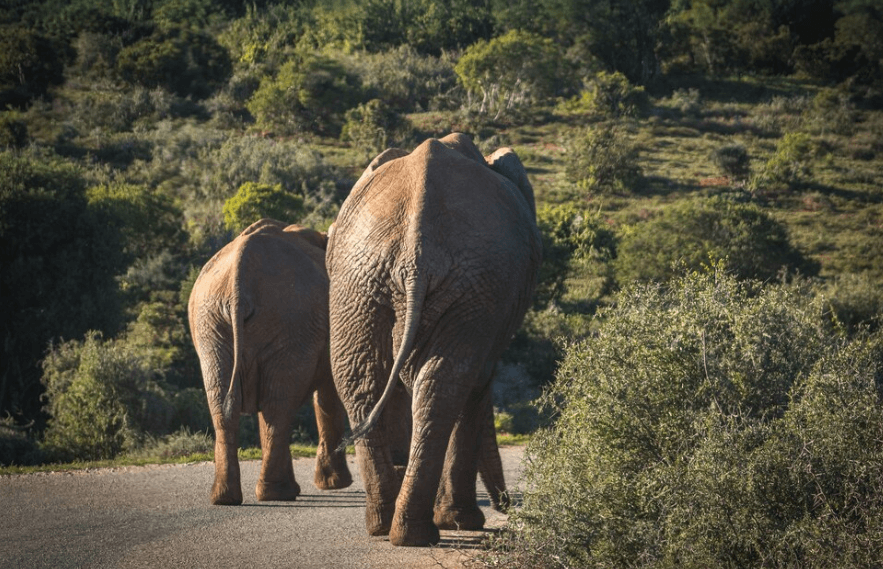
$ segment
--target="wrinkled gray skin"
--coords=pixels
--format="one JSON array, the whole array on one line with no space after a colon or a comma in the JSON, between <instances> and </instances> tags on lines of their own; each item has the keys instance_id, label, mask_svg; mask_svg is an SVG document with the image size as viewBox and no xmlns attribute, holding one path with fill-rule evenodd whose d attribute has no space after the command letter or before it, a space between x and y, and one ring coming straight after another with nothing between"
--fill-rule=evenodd
<instances>
[{"instance_id":1,"label":"wrinkled gray skin","mask_svg":"<svg viewBox=\"0 0 883 569\"><path fill-rule=\"evenodd\" d=\"M312 395L320 435L314 484L321 489L344 488L353 482L343 453L337 449L345 429L345 412L334 388L328 357L328 280L324 264L326 237L321 232L264 218L249 227L205 264L192 290L188 307L192 338L200 360L207 399L215 430L215 477L210 502L221 506L242 504L237 435L240 414L258 412L262 452L262 467L256 490L257 500L293 500L301 493L293 473L290 442L296 410Z\"/></svg>"},{"instance_id":2,"label":"wrinkled gray skin","mask_svg":"<svg viewBox=\"0 0 883 569\"><path fill-rule=\"evenodd\" d=\"M541 243L531 186L515 153L506 148L485 159L465 135L453 134L440 140L430 139L409 154L389 150L375 160L344 202L330 237L326 260L330 281L331 362L335 383L348 413L356 441L356 451L366 489L366 524L369 535L388 535L394 545L429 545L439 541L439 528L480 529L485 521L476 501L475 484L479 454L492 416L490 383L495 365L520 323L532 297L541 258ZM400 381L410 394L412 428L406 472L401 483L395 473L395 414L383 412L395 395Z\"/></svg>"}]
</instances>

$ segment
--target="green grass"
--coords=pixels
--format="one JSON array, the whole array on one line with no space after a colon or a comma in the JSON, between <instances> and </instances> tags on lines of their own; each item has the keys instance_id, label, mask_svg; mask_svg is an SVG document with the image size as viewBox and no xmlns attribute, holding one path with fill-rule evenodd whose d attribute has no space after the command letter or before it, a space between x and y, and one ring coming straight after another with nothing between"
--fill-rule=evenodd
<instances>
[{"instance_id":1,"label":"green grass","mask_svg":"<svg viewBox=\"0 0 883 569\"><path fill-rule=\"evenodd\" d=\"M6 475L29 474L43 472L64 472L86 470L102 468L117 468L131 466L139 466L169 464L183 464L213 461L213 453L196 453L178 457L141 457L135 458L123 456L112 460L90 461L82 461L67 463L44 464L32 466L0 466L0 476ZM530 435L516 435L502 434L498 436L498 446L518 446L527 444ZM289 447L293 458L314 458L318 447L306 445L293 444ZM238 454L240 460L261 460L261 448L252 448L239 449ZM347 454L354 454L354 446L347 446Z\"/></svg>"}]
</instances>

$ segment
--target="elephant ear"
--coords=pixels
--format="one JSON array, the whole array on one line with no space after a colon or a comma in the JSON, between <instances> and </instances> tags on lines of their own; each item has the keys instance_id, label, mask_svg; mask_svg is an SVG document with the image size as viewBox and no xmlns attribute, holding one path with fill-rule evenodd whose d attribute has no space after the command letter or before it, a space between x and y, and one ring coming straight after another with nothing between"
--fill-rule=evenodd
<instances>
[{"instance_id":1,"label":"elephant ear","mask_svg":"<svg viewBox=\"0 0 883 569\"><path fill-rule=\"evenodd\" d=\"M266 231L281 230L286 226L283 222L269 218L262 218L249 226L240 233L240 236L245 236Z\"/></svg>"},{"instance_id":2,"label":"elephant ear","mask_svg":"<svg viewBox=\"0 0 883 569\"><path fill-rule=\"evenodd\" d=\"M360 177L354 185L354 187L358 186L368 178L382 165L395 159L403 157L408 155L408 152L399 148L390 148L385 150L373 159Z\"/></svg>"},{"instance_id":3,"label":"elephant ear","mask_svg":"<svg viewBox=\"0 0 883 569\"><path fill-rule=\"evenodd\" d=\"M307 227L302 226L298 224L294 224L287 226L284 230L285 232L294 234L303 239L312 245L323 250L326 250L328 237L327 233L317 231Z\"/></svg>"},{"instance_id":4,"label":"elephant ear","mask_svg":"<svg viewBox=\"0 0 883 569\"><path fill-rule=\"evenodd\" d=\"M496 172L513 182L523 195L529 206L532 213L536 216L536 210L534 194L532 186L529 181L525 170L522 163L513 149L508 147L504 147L497 150L493 153L485 158L486 163Z\"/></svg>"},{"instance_id":5,"label":"elephant ear","mask_svg":"<svg viewBox=\"0 0 883 569\"><path fill-rule=\"evenodd\" d=\"M465 134L454 132L440 139L441 143L465 156L474 160L480 163L484 161L484 158L469 136Z\"/></svg>"}]
</instances>

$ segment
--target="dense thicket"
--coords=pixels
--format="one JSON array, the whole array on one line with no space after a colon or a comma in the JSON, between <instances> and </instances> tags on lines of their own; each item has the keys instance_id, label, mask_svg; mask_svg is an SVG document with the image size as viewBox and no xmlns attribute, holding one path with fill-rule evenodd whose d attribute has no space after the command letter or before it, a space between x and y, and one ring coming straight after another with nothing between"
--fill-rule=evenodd
<instances>
[{"instance_id":1,"label":"dense thicket","mask_svg":"<svg viewBox=\"0 0 883 569\"><path fill-rule=\"evenodd\" d=\"M543 403L554 417L553 425L536 433L529 444L523 507L511 513L511 533L484 557L496 567L869 567L878 564L883 546L883 334L863 331L849 337L833 323L823 298L808 295L802 284L768 286L739 280L717 269L676 279L669 286L631 286L617 298L617 305L604 313L597 334L567 345L565 358Z\"/></svg>"}]
</instances>

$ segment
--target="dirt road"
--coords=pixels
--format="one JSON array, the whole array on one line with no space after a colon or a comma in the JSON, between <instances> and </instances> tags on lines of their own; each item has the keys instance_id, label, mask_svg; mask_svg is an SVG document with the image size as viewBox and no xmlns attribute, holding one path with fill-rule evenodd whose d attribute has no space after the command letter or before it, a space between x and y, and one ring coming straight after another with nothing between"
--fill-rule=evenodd
<instances>
[{"instance_id":1,"label":"dirt road","mask_svg":"<svg viewBox=\"0 0 883 569\"><path fill-rule=\"evenodd\" d=\"M211 463L126 468L0 477L0 568L218 568L254 567L277 568L400 568L461 567L486 532L442 532L442 542L435 548L395 548L384 538L369 538L364 530L364 492L355 462L349 458L356 482L348 489L321 492L312 485L313 459L295 459L295 474L303 493L295 503L257 503L252 492L258 477L259 461L242 462L244 505L237 507L210 506L208 498L214 471ZM507 483L516 493L521 469L522 447L501 447ZM479 483L479 502L487 517L489 529L502 526L506 517L490 509L487 495Z\"/></svg>"}]
</instances>

